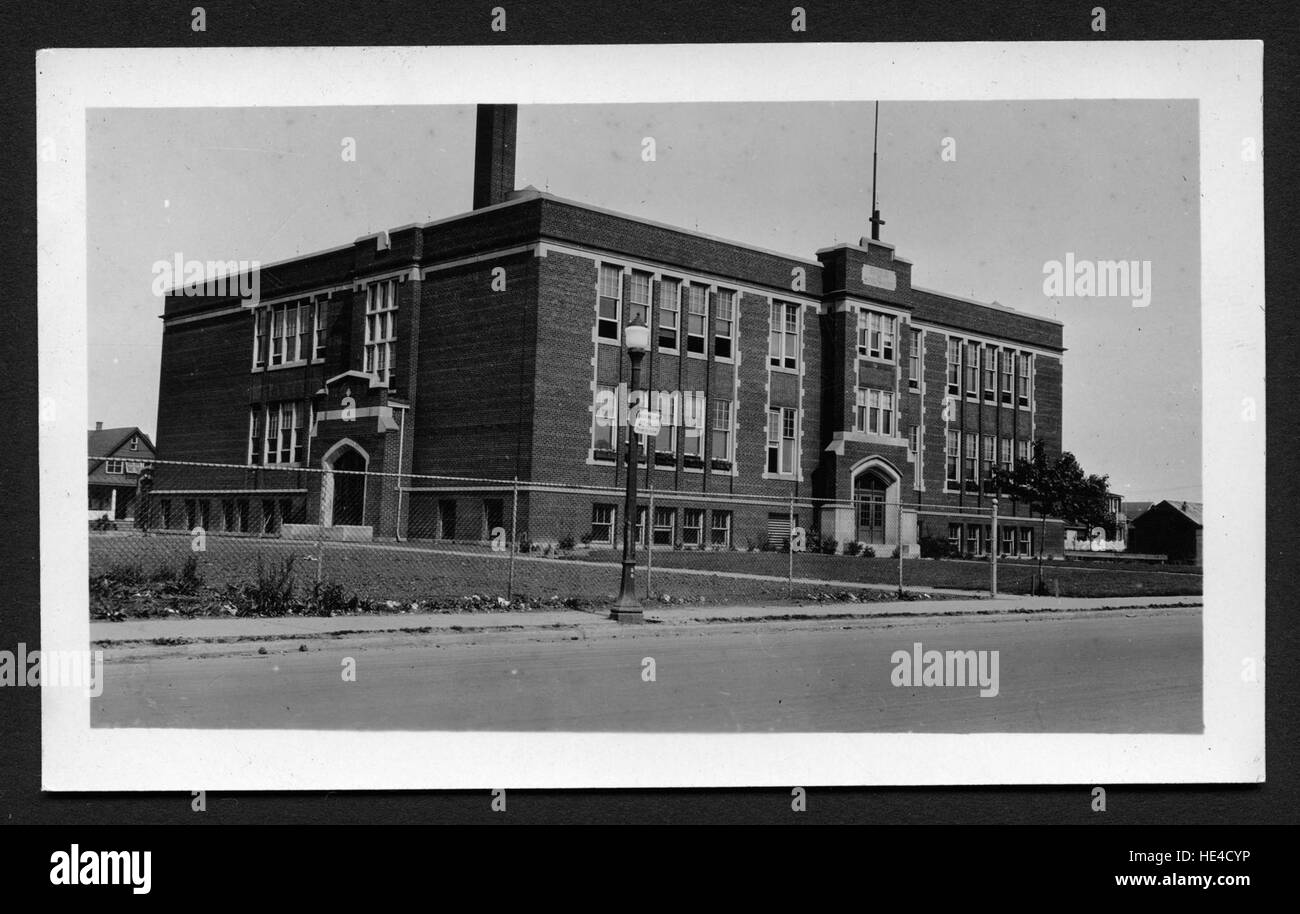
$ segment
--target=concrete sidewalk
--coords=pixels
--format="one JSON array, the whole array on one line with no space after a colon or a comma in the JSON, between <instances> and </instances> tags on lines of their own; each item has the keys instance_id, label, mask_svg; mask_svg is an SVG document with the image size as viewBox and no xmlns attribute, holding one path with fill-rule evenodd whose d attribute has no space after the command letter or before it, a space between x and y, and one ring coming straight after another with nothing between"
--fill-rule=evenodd
<instances>
[{"instance_id":1,"label":"concrete sidewalk","mask_svg":"<svg viewBox=\"0 0 1300 914\"><path fill-rule=\"evenodd\" d=\"M90 623L91 642L100 644L181 639L188 642L328 636L346 633L528 629L616 626L605 611L551 610L530 612L470 613L420 613L318 617L153 619ZM897 616L945 616L1011 614L1030 612L1062 612L1188 605L1201 605L1202 597L1067 598L1009 596L992 599L888 601L868 603L818 603L803 605L746 606L646 606L646 622L665 624L867 618Z\"/></svg>"}]
</instances>

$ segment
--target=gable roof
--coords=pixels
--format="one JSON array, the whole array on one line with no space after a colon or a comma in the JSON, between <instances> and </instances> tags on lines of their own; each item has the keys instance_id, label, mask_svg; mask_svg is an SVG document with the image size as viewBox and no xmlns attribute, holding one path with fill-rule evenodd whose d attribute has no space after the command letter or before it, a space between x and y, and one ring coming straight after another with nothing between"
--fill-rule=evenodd
<instances>
[{"instance_id":1,"label":"gable roof","mask_svg":"<svg viewBox=\"0 0 1300 914\"><path fill-rule=\"evenodd\" d=\"M1198 527L1203 527L1203 503L1196 502L1163 500L1151 506L1139 516L1139 518L1162 508L1172 511L1184 517Z\"/></svg>"},{"instance_id":2,"label":"gable roof","mask_svg":"<svg viewBox=\"0 0 1300 914\"><path fill-rule=\"evenodd\" d=\"M126 443L133 435L138 436L148 452L147 456L154 454L155 448L149 437L137 427L121 427L108 429L88 429L88 443L87 454L88 458L105 458L111 455ZM88 471L93 472L103 461L90 461Z\"/></svg>"}]
</instances>

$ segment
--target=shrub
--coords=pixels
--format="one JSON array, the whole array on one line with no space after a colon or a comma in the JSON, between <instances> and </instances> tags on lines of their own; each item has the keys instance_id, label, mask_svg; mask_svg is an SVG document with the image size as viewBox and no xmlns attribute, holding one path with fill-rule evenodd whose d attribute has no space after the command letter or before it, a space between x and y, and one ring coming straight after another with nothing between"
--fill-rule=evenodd
<instances>
[{"instance_id":1,"label":"shrub","mask_svg":"<svg viewBox=\"0 0 1300 914\"><path fill-rule=\"evenodd\" d=\"M324 615L331 615L343 612L349 609L349 601L344 597L345 591L342 585L335 582L328 583L317 583L313 585L312 596L309 602L309 607ZM357 601L355 595L350 604L355 606Z\"/></svg>"},{"instance_id":2,"label":"shrub","mask_svg":"<svg viewBox=\"0 0 1300 914\"><path fill-rule=\"evenodd\" d=\"M203 578L199 570L198 556L192 552L184 562L179 573L173 580L180 593L191 594L197 591L203 585Z\"/></svg>"},{"instance_id":3,"label":"shrub","mask_svg":"<svg viewBox=\"0 0 1300 914\"><path fill-rule=\"evenodd\" d=\"M558 545L561 550L566 551L570 551L574 549L575 545L575 540L572 534L569 533L560 539Z\"/></svg>"},{"instance_id":4,"label":"shrub","mask_svg":"<svg viewBox=\"0 0 1300 914\"><path fill-rule=\"evenodd\" d=\"M947 539L940 536L921 536L919 542L922 558L960 558L960 551Z\"/></svg>"},{"instance_id":5,"label":"shrub","mask_svg":"<svg viewBox=\"0 0 1300 914\"><path fill-rule=\"evenodd\" d=\"M284 615L294 607L295 577L295 556L291 553L279 562L271 562L268 568L259 554L255 583L247 589L247 595L252 605L252 612L262 615Z\"/></svg>"},{"instance_id":6,"label":"shrub","mask_svg":"<svg viewBox=\"0 0 1300 914\"><path fill-rule=\"evenodd\" d=\"M818 543L818 549L822 554L831 555L836 555L839 550L839 542L833 537L826 537L820 539Z\"/></svg>"},{"instance_id":7,"label":"shrub","mask_svg":"<svg viewBox=\"0 0 1300 914\"><path fill-rule=\"evenodd\" d=\"M863 557L872 558L876 557L876 553L874 549L870 544L862 543L861 546L861 551L858 553Z\"/></svg>"},{"instance_id":8,"label":"shrub","mask_svg":"<svg viewBox=\"0 0 1300 914\"><path fill-rule=\"evenodd\" d=\"M116 563L106 571L103 577L113 582L131 586L135 586L145 582L145 575L141 566L137 563Z\"/></svg>"},{"instance_id":9,"label":"shrub","mask_svg":"<svg viewBox=\"0 0 1300 914\"><path fill-rule=\"evenodd\" d=\"M117 524L111 520L106 515L98 518L89 524L91 529L97 531L117 530Z\"/></svg>"}]
</instances>

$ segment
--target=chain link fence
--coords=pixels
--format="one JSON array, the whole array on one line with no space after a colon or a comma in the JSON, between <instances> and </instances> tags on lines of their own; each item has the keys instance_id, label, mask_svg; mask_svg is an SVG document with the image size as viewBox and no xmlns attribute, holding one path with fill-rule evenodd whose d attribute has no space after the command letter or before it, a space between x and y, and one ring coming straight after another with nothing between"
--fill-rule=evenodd
<instances>
[{"instance_id":1,"label":"chain link fence","mask_svg":"<svg viewBox=\"0 0 1300 914\"><path fill-rule=\"evenodd\" d=\"M261 614L387 611L530 609L562 606L600 610L617 596L621 577L625 489L566 482L379 473L336 463L334 470L155 460L133 482L125 478L112 510L90 510L91 611L101 617L174 613ZM889 501L880 493L851 502L678 491L647 486L636 494L635 595L665 605L696 603L755 605L789 602L913 599L990 593L1077 592L1077 583L1039 573L1040 520L1024 515L996 517L994 508L971 509Z\"/></svg>"}]
</instances>

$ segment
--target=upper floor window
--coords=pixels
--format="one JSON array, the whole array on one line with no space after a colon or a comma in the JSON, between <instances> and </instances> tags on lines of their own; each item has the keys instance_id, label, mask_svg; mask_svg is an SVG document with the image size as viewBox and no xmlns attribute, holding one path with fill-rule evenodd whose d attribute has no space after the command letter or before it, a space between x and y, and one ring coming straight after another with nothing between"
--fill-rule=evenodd
<instances>
[{"instance_id":1,"label":"upper floor window","mask_svg":"<svg viewBox=\"0 0 1300 914\"><path fill-rule=\"evenodd\" d=\"M138 451L138 436L133 436L130 441L129 449L133 451Z\"/></svg>"},{"instance_id":2,"label":"upper floor window","mask_svg":"<svg viewBox=\"0 0 1300 914\"><path fill-rule=\"evenodd\" d=\"M688 287L687 352L704 355L706 351L705 342L707 327L707 287L692 283Z\"/></svg>"},{"instance_id":3,"label":"upper floor window","mask_svg":"<svg viewBox=\"0 0 1300 914\"><path fill-rule=\"evenodd\" d=\"M310 406L307 402L284 401L251 406L250 413L249 463L255 465L300 464L302 460L310 429Z\"/></svg>"},{"instance_id":4,"label":"upper floor window","mask_svg":"<svg viewBox=\"0 0 1300 914\"><path fill-rule=\"evenodd\" d=\"M643 272L633 271L630 279L628 314L628 322L632 323L637 321L649 327L649 316L651 275Z\"/></svg>"},{"instance_id":5,"label":"upper floor window","mask_svg":"<svg viewBox=\"0 0 1300 914\"><path fill-rule=\"evenodd\" d=\"M105 472L110 475L124 475L124 462L120 459L110 459L106 461Z\"/></svg>"},{"instance_id":6,"label":"upper floor window","mask_svg":"<svg viewBox=\"0 0 1300 914\"><path fill-rule=\"evenodd\" d=\"M983 367L984 398L991 401L996 399L997 368L996 364L997 356L997 349L992 346L987 346L982 349Z\"/></svg>"},{"instance_id":7,"label":"upper floor window","mask_svg":"<svg viewBox=\"0 0 1300 914\"><path fill-rule=\"evenodd\" d=\"M794 408L784 407L772 407L768 413L767 472L779 474L791 474L795 473L797 412Z\"/></svg>"},{"instance_id":8,"label":"upper floor window","mask_svg":"<svg viewBox=\"0 0 1300 914\"><path fill-rule=\"evenodd\" d=\"M977 484L978 478L978 452L977 454L979 436L971 433L965 433L964 456L965 461L964 472L964 478L967 485L971 486Z\"/></svg>"},{"instance_id":9,"label":"upper floor window","mask_svg":"<svg viewBox=\"0 0 1300 914\"><path fill-rule=\"evenodd\" d=\"M895 354L896 318L890 315L872 311L859 311L858 350L860 355L892 362Z\"/></svg>"},{"instance_id":10,"label":"upper floor window","mask_svg":"<svg viewBox=\"0 0 1300 914\"><path fill-rule=\"evenodd\" d=\"M614 451L617 442L618 414L619 413L617 395L615 388L607 385L598 385L596 393L595 407L593 411L593 449L597 451Z\"/></svg>"},{"instance_id":11,"label":"upper floor window","mask_svg":"<svg viewBox=\"0 0 1300 914\"><path fill-rule=\"evenodd\" d=\"M949 338L947 354L947 387L948 393L959 394L962 342L957 339Z\"/></svg>"},{"instance_id":12,"label":"upper floor window","mask_svg":"<svg viewBox=\"0 0 1300 914\"><path fill-rule=\"evenodd\" d=\"M860 388L856 391L857 420L858 430L881 435L890 435L894 433L896 409L895 394L891 391Z\"/></svg>"},{"instance_id":13,"label":"upper floor window","mask_svg":"<svg viewBox=\"0 0 1300 914\"><path fill-rule=\"evenodd\" d=\"M793 369L798 368L799 316L799 306L793 303L773 302L770 309L769 320L769 366Z\"/></svg>"},{"instance_id":14,"label":"upper floor window","mask_svg":"<svg viewBox=\"0 0 1300 914\"><path fill-rule=\"evenodd\" d=\"M1018 401L1020 406L1030 406L1032 359L1032 354L1023 352L1018 355L1019 367L1018 390Z\"/></svg>"},{"instance_id":15,"label":"upper floor window","mask_svg":"<svg viewBox=\"0 0 1300 914\"><path fill-rule=\"evenodd\" d=\"M946 481L954 485L959 482L960 462L960 432L950 429L946 434Z\"/></svg>"},{"instance_id":16,"label":"upper floor window","mask_svg":"<svg viewBox=\"0 0 1300 914\"><path fill-rule=\"evenodd\" d=\"M703 392L689 391L683 395L683 453L685 457L703 458L704 404Z\"/></svg>"},{"instance_id":17,"label":"upper floor window","mask_svg":"<svg viewBox=\"0 0 1300 914\"><path fill-rule=\"evenodd\" d=\"M368 284L366 298L366 319L364 349L364 372L375 376L381 384L389 385L394 369L397 300L397 281L394 279Z\"/></svg>"},{"instance_id":18,"label":"upper floor window","mask_svg":"<svg viewBox=\"0 0 1300 914\"><path fill-rule=\"evenodd\" d=\"M663 351L677 351L680 326L680 281L673 279L664 279L660 282L658 313L658 350Z\"/></svg>"},{"instance_id":19,"label":"upper floor window","mask_svg":"<svg viewBox=\"0 0 1300 914\"><path fill-rule=\"evenodd\" d=\"M965 346L965 392L968 396L977 397L978 393L980 347L978 343L968 342Z\"/></svg>"},{"instance_id":20,"label":"upper floor window","mask_svg":"<svg viewBox=\"0 0 1300 914\"><path fill-rule=\"evenodd\" d=\"M301 364L323 356L323 348L317 345L317 337L323 345L323 318L311 302L288 302L255 309L254 314L254 368Z\"/></svg>"},{"instance_id":21,"label":"upper floor window","mask_svg":"<svg viewBox=\"0 0 1300 914\"><path fill-rule=\"evenodd\" d=\"M999 462L1002 468L1006 471L1010 471L1013 465L1012 452L1012 438L1002 437L999 443Z\"/></svg>"},{"instance_id":22,"label":"upper floor window","mask_svg":"<svg viewBox=\"0 0 1300 914\"><path fill-rule=\"evenodd\" d=\"M909 366L908 370L909 388L914 389L919 388L921 372L921 331L913 329L909 334Z\"/></svg>"},{"instance_id":23,"label":"upper floor window","mask_svg":"<svg viewBox=\"0 0 1300 914\"><path fill-rule=\"evenodd\" d=\"M733 405L731 401L715 399L713 403L713 431L711 445L711 458L715 460L730 461L732 457L732 409Z\"/></svg>"},{"instance_id":24,"label":"upper floor window","mask_svg":"<svg viewBox=\"0 0 1300 914\"><path fill-rule=\"evenodd\" d=\"M1031 459L1030 442L1026 439L1020 439L1017 443L1017 461L1028 463Z\"/></svg>"},{"instance_id":25,"label":"upper floor window","mask_svg":"<svg viewBox=\"0 0 1300 914\"><path fill-rule=\"evenodd\" d=\"M909 453L915 455L919 452L920 434L920 426L912 425L909 430L908 443Z\"/></svg>"},{"instance_id":26,"label":"upper floor window","mask_svg":"<svg viewBox=\"0 0 1300 914\"><path fill-rule=\"evenodd\" d=\"M650 393L651 409L658 413L660 424L660 430L654 440L654 451L658 454L675 454L676 430L678 419L679 398L676 392L664 391L656 391Z\"/></svg>"},{"instance_id":27,"label":"upper floor window","mask_svg":"<svg viewBox=\"0 0 1300 914\"><path fill-rule=\"evenodd\" d=\"M734 291L720 289L716 292L714 322L714 357L728 359L732 358L734 337L734 323L735 295Z\"/></svg>"},{"instance_id":28,"label":"upper floor window","mask_svg":"<svg viewBox=\"0 0 1300 914\"><path fill-rule=\"evenodd\" d=\"M597 334L599 338L620 341L621 268L602 263L599 269L599 284Z\"/></svg>"},{"instance_id":29,"label":"upper floor window","mask_svg":"<svg viewBox=\"0 0 1300 914\"><path fill-rule=\"evenodd\" d=\"M994 463L996 441L994 437L985 435L982 439L982 476L986 481L990 478Z\"/></svg>"},{"instance_id":30,"label":"upper floor window","mask_svg":"<svg viewBox=\"0 0 1300 914\"><path fill-rule=\"evenodd\" d=\"M1007 350L999 351L1000 367L1000 401L1005 404L1012 403L1014 379L1013 353Z\"/></svg>"}]
</instances>

